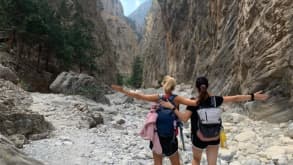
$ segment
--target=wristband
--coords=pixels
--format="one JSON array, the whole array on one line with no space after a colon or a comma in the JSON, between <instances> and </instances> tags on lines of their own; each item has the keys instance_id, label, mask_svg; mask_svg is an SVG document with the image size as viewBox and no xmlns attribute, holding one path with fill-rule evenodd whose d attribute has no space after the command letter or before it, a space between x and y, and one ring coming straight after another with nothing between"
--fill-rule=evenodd
<instances>
[{"instance_id":1,"label":"wristband","mask_svg":"<svg viewBox=\"0 0 293 165\"><path fill-rule=\"evenodd\" d=\"M251 95L251 101L254 101L254 94L253 93L249 95Z\"/></svg>"}]
</instances>

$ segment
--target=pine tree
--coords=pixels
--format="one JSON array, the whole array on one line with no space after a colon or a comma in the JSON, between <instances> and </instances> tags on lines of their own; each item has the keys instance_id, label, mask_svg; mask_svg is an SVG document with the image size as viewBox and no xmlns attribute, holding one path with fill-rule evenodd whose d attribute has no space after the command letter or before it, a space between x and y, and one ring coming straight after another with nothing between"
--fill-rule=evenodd
<instances>
[{"instance_id":1,"label":"pine tree","mask_svg":"<svg viewBox=\"0 0 293 165\"><path fill-rule=\"evenodd\" d=\"M143 64L142 59L138 56L134 58L134 61L132 67L132 71L131 80L130 78L131 84L132 86L137 88L141 87L142 81L143 68Z\"/></svg>"}]
</instances>

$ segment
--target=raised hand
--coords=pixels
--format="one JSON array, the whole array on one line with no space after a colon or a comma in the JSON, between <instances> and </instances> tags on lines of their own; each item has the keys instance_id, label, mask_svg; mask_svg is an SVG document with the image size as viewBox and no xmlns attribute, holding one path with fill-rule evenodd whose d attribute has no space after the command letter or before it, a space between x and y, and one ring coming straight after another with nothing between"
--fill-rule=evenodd
<instances>
[{"instance_id":1,"label":"raised hand","mask_svg":"<svg viewBox=\"0 0 293 165\"><path fill-rule=\"evenodd\" d=\"M268 99L269 95L265 94L262 94L263 91L259 91L255 93L254 92L254 96L255 100L260 100L264 101Z\"/></svg>"}]
</instances>

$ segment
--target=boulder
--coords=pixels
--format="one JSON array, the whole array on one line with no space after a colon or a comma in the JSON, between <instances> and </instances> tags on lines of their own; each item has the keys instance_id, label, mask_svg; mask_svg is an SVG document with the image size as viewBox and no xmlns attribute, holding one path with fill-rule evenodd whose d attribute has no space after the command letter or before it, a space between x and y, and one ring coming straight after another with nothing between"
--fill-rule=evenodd
<instances>
[{"instance_id":1,"label":"boulder","mask_svg":"<svg viewBox=\"0 0 293 165\"><path fill-rule=\"evenodd\" d=\"M10 69L9 68L4 66L1 64L0 65L0 78L5 80L13 82L15 84L17 84L19 80L18 76Z\"/></svg>"},{"instance_id":2,"label":"boulder","mask_svg":"<svg viewBox=\"0 0 293 165\"><path fill-rule=\"evenodd\" d=\"M67 72L62 72L62 73L57 76L57 77L50 86L50 90L56 93L72 94L77 95L82 95L86 97L94 100L101 103L106 104L110 104L110 102L105 96L107 90L109 90L105 85L101 84L99 84L95 78L86 74L81 73Z\"/></svg>"},{"instance_id":3,"label":"boulder","mask_svg":"<svg viewBox=\"0 0 293 165\"><path fill-rule=\"evenodd\" d=\"M46 121L42 115L33 112L28 109L32 101L31 96L26 92L12 83L4 80L0 80L0 94L1 92L0 99L0 131L3 135L7 135L9 136L15 134L20 134L26 136L40 133L45 132L51 129L51 124Z\"/></svg>"},{"instance_id":4,"label":"boulder","mask_svg":"<svg viewBox=\"0 0 293 165\"><path fill-rule=\"evenodd\" d=\"M16 135L12 135L8 137L14 144L17 148L22 148L24 147L22 146L28 142L25 136L21 134L14 134Z\"/></svg>"}]
</instances>

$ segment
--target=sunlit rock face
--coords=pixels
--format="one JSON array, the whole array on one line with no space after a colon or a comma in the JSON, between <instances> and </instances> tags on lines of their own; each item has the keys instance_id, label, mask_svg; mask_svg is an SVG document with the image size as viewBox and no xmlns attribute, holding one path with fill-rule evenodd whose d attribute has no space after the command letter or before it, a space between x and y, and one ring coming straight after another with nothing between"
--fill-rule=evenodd
<instances>
[{"instance_id":1,"label":"sunlit rock face","mask_svg":"<svg viewBox=\"0 0 293 165\"><path fill-rule=\"evenodd\" d=\"M293 118L292 108L293 102L293 66L292 54L293 52L292 42L293 26L292 22L293 14L293 1L289 0L279 1L260 1L246 0L242 1L230 0L211 0L205 1L183 0L169 1L171 0L158 0L161 11L156 13L151 11L156 19L152 24L147 24L147 27L154 27L152 31L158 34L158 36L148 35L147 29L144 40L149 40L144 50L153 50L154 43L161 43L157 51L146 51L144 74L144 86L154 86L157 80L161 79L162 74L169 74L173 76L180 82L186 82L193 83L195 77L205 75L210 81L210 89L212 93L225 95L242 93L247 94L262 89L269 93L272 97L264 104L259 103L248 106L251 117L258 119L264 119L275 122L285 121Z\"/></svg>"},{"instance_id":2,"label":"sunlit rock face","mask_svg":"<svg viewBox=\"0 0 293 165\"><path fill-rule=\"evenodd\" d=\"M115 58L115 63L118 69L119 69L118 72L124 75L129 75L131 72L131 66L133 62L134 57L136 53L138 39L135 31L131 26L130 22L127 17L124 16L122 6L119 0L101 0L103 8L101 15L102 15L103 20L106 25L107 31L107 35L108 35L112 45L111 48L115 55L116 59Z\"/></svg>"}]
</instances>

